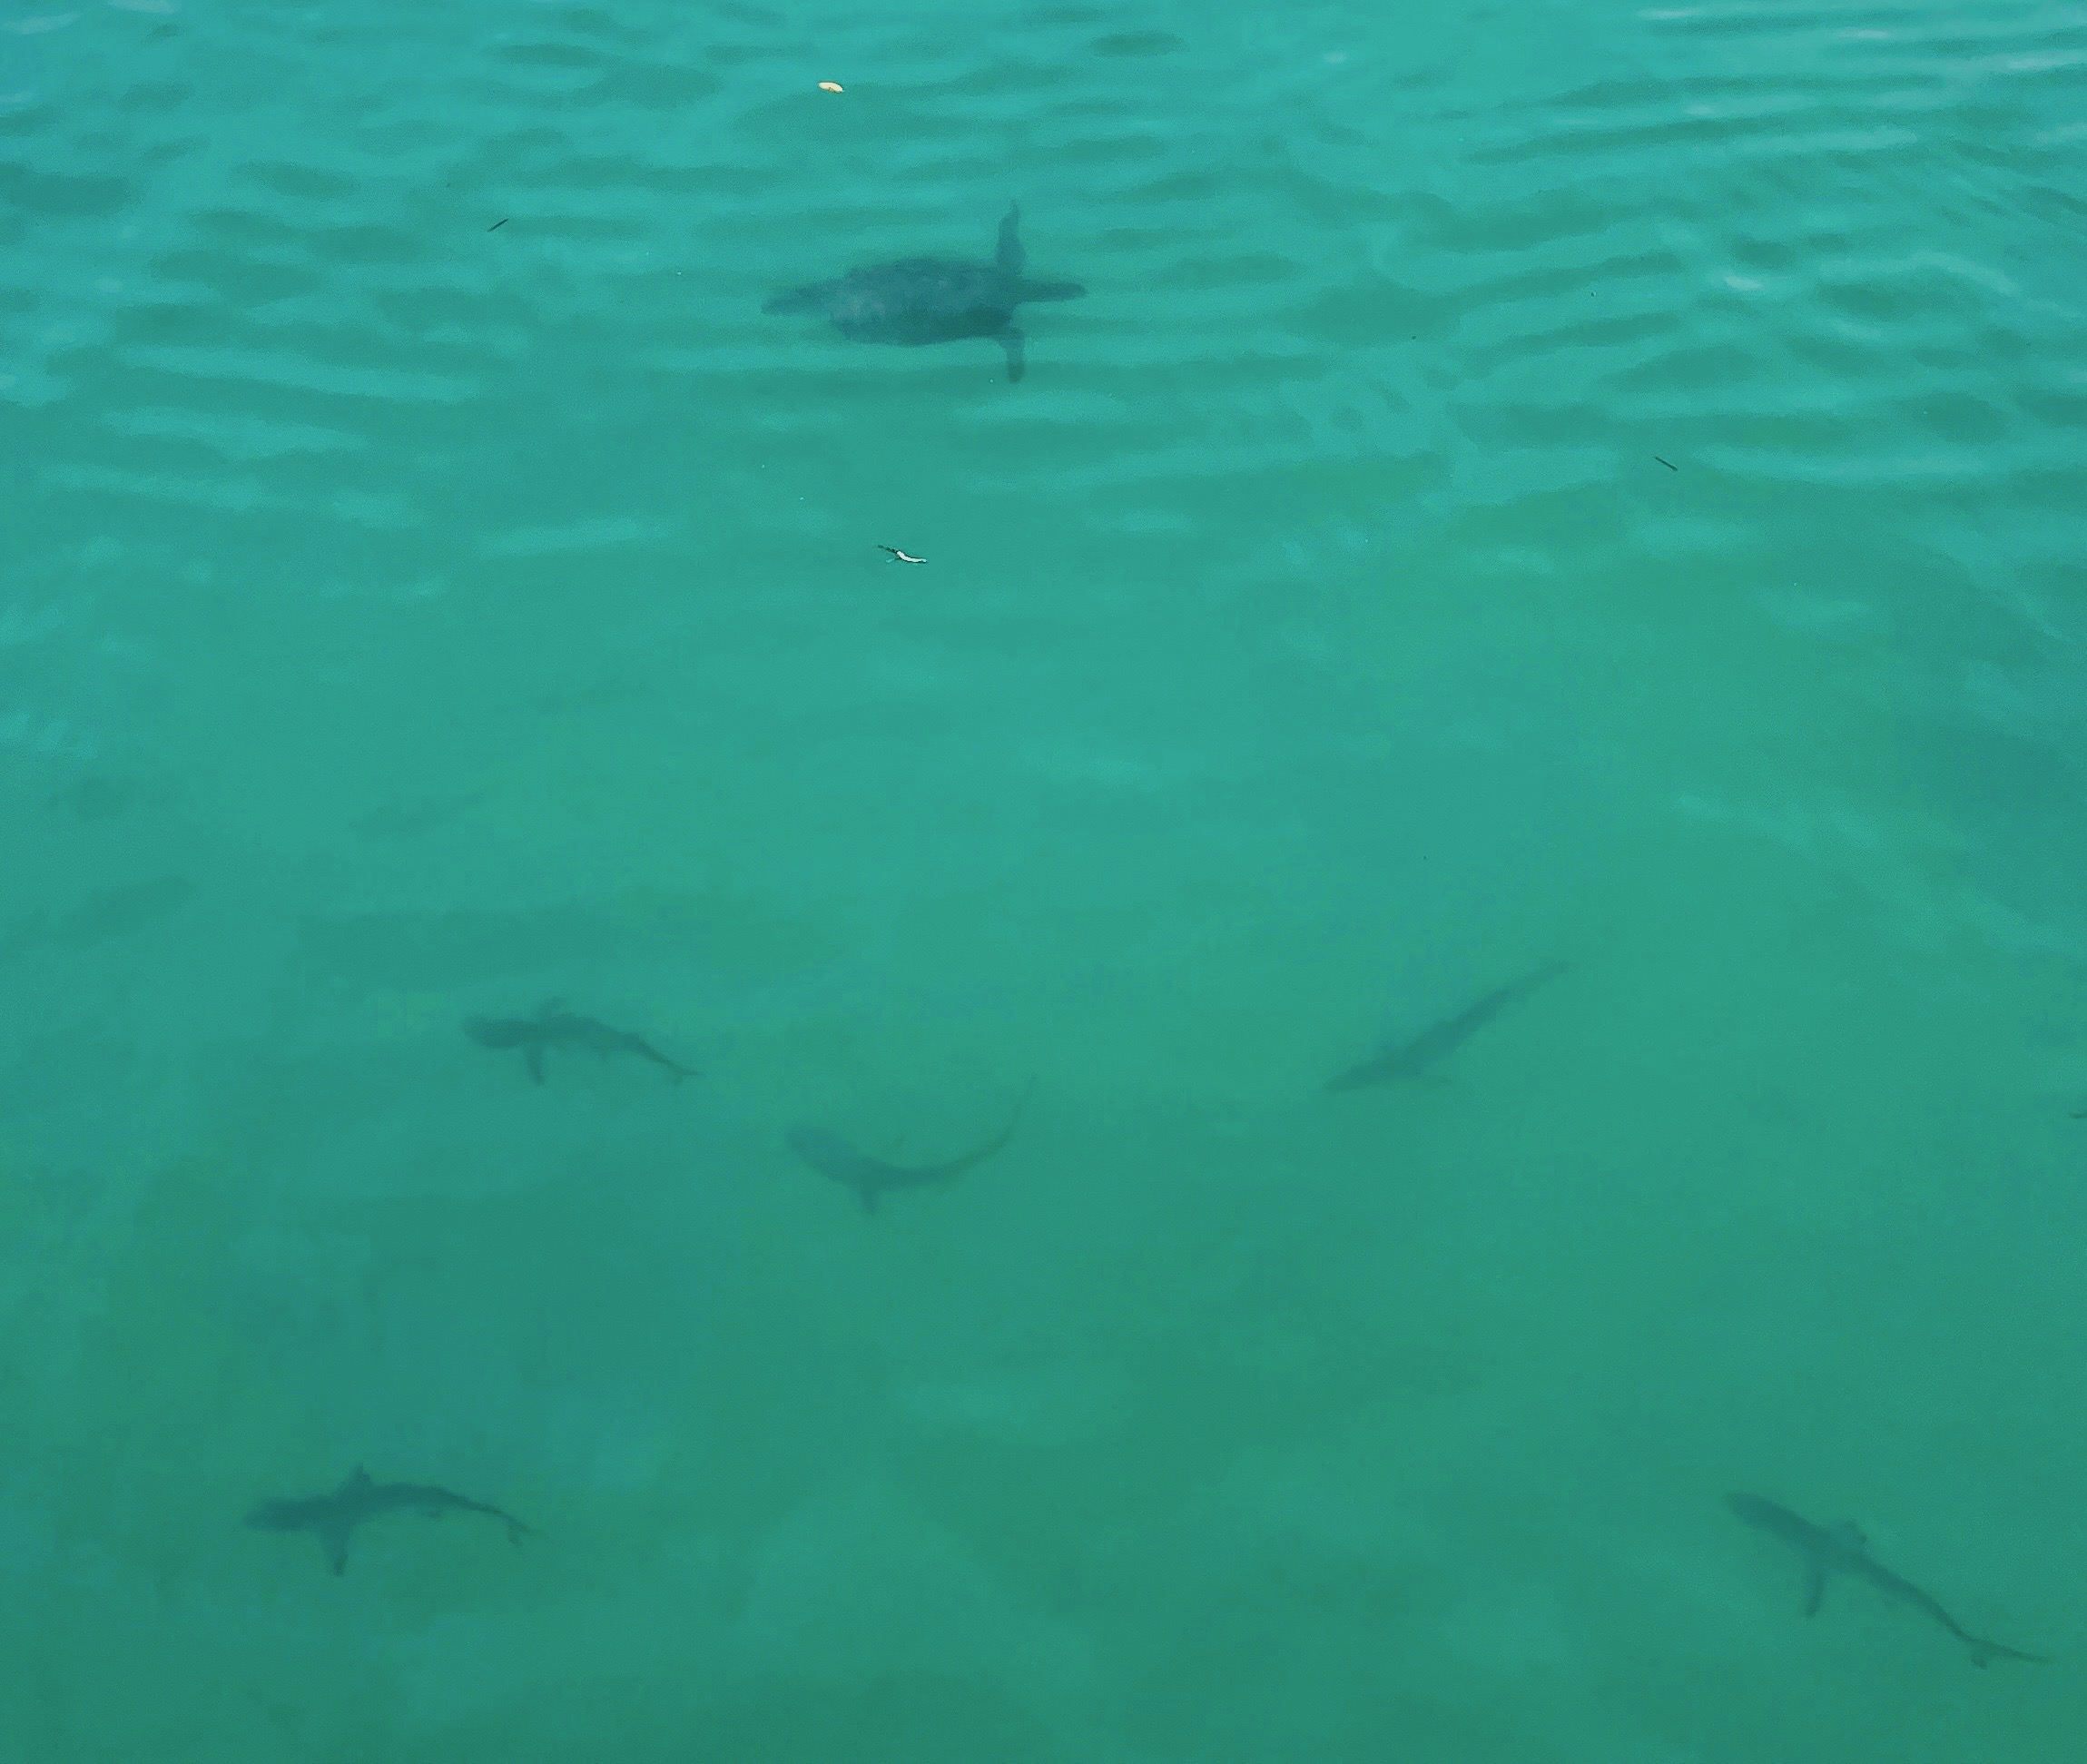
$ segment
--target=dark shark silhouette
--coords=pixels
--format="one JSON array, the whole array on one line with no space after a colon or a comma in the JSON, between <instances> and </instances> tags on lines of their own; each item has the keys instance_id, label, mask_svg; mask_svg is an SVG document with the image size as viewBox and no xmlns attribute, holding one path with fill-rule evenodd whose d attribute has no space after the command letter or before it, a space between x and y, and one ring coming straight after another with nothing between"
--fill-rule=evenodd
<instances>
[{"instance_id":1,"label":"dark shark silhouette","mask_svg":"<svg viewBox=\"0 0 2087 1764\"><path fill-rule=\"evenodd\" d=\"M1973 1665L1983 1669L1994 1658L2047 1664L2046 1659L1969 1634L1931 1595L1875 1562L1863 1532L1849 1521L1822 1528L1776 1503L1751 1494L1735 1493L1726 1496L1728 1506L1742 1523L1778 1539L1800 1553L1806 1572L1805 1614L1816 1615L1828 1582L1836 1573L1865 1582L1890 1599L1922 1612L1967 1647Z\"/></svg>"},{"instance_id":2,"label":"dark shark silhouette","mask_svg":"<svg viewBox=\"0 0 2087 1764\"><path fill-rule=\"evenodd\" d=\"M943 1162L915 1166L894 1165L868 1155L838 1136L821 1128L797 1127L786 1135L787 1143L808 1166L855 1193L865 1213L875 1215L881 1196L895 1189L943 1186L999 1152L1009 1142L1034 1087L1033 1080L1016 1103L1004 1128L993 1138L966 1153Z\"/></svg>"},{"instance_id":3,"label":"dark shark silhouette","mask_svg":"<svg viewBox=\"0 0 2087 1764\"><path fill-rule=\"evenodd\" d=\"M824 315L843 336L856 340L917 345L978 337L999 341L1006 354L1009 380L1020 380L1025 370L1023 333L1013 325L1014 310L1022 303L1071 300L1085 295L1085 288L1071 281L1030 280L1023 274L1025 256L1019 234L1019 207L1011 204L999 227L995 260L989 265L922 257L860 269L836 280L812 284L773 298L763 308L770 315Z\"/></svg>"},{"instance_id":4,"label":"dark shark silhouette","mask_svg":"<svg viewBox=\"0 0 2087 1764\"><path fill-rule=\"evenodd\" d=\"M553 1046L589 1050L603 1059L621 1052L640 1058L664 1068L674 1080L699 1075L664 1056L635 1033L616 1030L600 1021L564 1010L558 1000L543 1004L534 1017L511 1019L469 1018L463 1026L468 1037L490 1050L522 1050L532 1081L544 1083L544 1053Z\"/></svg>"},{"instance_id":5,"label":"dark shark silhouette","mask_svg":"<svg viewBox=\"0 0 2087 1764\"><path fill-rule=\"evenodd\" d=\"M332 1573L345 1572L350 1540L357 1526L391 1513L413 1513L438 1520L449 1512L467 1512L492 1516L505 1523L511 1542L517 1543L533 1530L502 1510L433 1486L405 1483L377 1483L360 1466L333 1493L314 1497L263 1500L248 1512L245 1523L259 1530L310 1532L319 1539Z\"/></svg>"},{"instance_id":6,"label":"dark shark silhouette","mask_svg":"<svg viewBox=\"0 0 2087 1764\"><path fill-rule=\"evenodd\" d=\"M1406 1042L1392 1045L1329 1079L1324 1089L1333 1093L1421 1076L1427 1069L1446 1059L1502 1010L1525 998L1566 971L1569 964L1557 961L1483 996L1462 1011L1433 1025Z\"/></svg>"}]
</instances>

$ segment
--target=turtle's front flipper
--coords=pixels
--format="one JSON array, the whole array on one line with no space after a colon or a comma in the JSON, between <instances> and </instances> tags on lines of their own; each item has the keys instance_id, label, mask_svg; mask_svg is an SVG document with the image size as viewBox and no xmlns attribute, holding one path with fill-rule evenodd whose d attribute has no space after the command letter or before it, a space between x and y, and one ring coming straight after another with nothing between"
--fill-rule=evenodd
<instances>
[{"instance_id":1,"label":"turtle's front flipper","mask_svg":"<svg viewBox=\"0 0 2087 1764\"><path fill-rule=\"evenodd\" d=\"M829 281L802 288L777 295L765 301L762 310L768 315L795 315L825 314L830 310L835 283Z\"/></svg>"}]
</instances>

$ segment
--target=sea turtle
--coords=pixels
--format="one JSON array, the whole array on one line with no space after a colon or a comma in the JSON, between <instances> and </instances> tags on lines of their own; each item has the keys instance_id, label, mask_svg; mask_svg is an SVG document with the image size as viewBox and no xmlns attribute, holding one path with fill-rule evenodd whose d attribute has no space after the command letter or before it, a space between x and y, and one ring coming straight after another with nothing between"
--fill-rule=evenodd
<instances>
[{"instance_id":1,"label":"sea turtle","mask_svg":"<svg viewBox=\"0 0 2087 1764\"><path fill-rule=\"evenodd\" d=\"M1077 282L1025 279L1023 249L1019 235L1019 208L1012 203L999 226L995 261L989 265L921 257L856 270L839 279L807 286L769 300L763 310L771 315L824 314L842 335L857 340L914 345L986 336L1000 343L1006 353L1009 380L1020 380L1024 370L1023 335L1012 323L1014 309L1023 302L1078 299L1087 291Z\"/></svg>"}]
</instances>

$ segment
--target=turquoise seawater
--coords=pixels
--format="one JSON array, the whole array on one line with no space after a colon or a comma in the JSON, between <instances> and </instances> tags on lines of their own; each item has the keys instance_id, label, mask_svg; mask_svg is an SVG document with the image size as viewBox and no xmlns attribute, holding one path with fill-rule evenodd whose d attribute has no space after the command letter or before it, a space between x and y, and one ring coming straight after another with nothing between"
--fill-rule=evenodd
<instances>
[{"instance_id":1,"label":"turquoise seawater","mask_svg":"<svg viewBox=\"0 0 2087 1764\"><path fill-rule=\"evenodd\" d=\"M5 1764L1439 1761L1464 1764L2071 1764L2087 1724L2087 9L2073 2L839 6L28 0L0 16L0 1679ZM1084 283L1085 299L1025 308L1026 379L985 338L901 350L761 310L778 291L919 255L984 262L1015 201L1033 274ZM2050 1659L1977 1669L1931 1610L1844 1577L1807 1621L1801 1551L1728 1509L1732 1491L1866 1528L1874 1555L1970 1631ZM373 1518L336 1579L317 1540L241 1523L258 1501L332 1492L359 1465L518 1515ZM810 1126L899 1164L946 1160L989 1140L1034 1080L1010 1143L955 1181L862 1207L785 1139ZM701 1072L554 1047L542 1082L463 1029L561 1000ZM1415 1079L1329 1094L1329 1078L1559 961Z\"/></svg>"}]
</instances>

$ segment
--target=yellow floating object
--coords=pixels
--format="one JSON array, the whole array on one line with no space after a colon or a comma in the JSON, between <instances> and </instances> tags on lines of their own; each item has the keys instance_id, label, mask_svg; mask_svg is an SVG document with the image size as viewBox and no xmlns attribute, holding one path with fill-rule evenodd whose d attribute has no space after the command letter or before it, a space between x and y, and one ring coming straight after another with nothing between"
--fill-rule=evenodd
<instances>
[{"instance_id":1,"label":"yellow floating object","mask_svg":"<svg viewBox=\"0 0 2087 1764\"><path fill-rule=\"evenodd\" d=\"M818 84L819 89L825 92L839 94L843 92L844 88L838 83L831 81L820 81Z\"/></svg>"}]
</instances>

